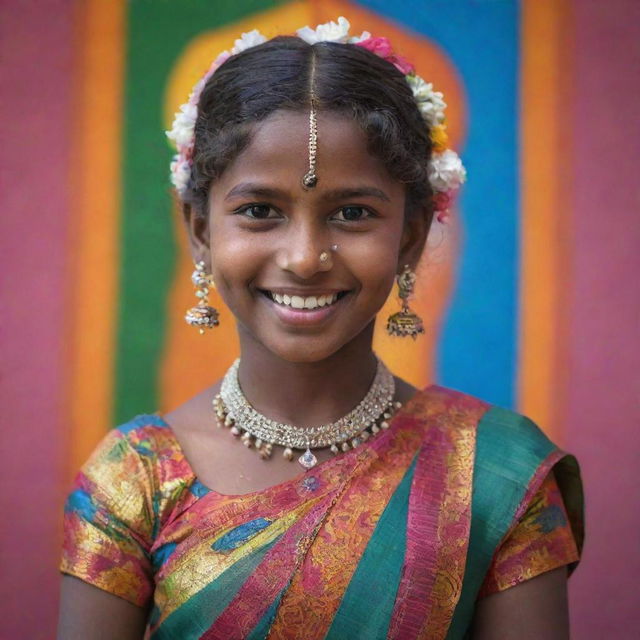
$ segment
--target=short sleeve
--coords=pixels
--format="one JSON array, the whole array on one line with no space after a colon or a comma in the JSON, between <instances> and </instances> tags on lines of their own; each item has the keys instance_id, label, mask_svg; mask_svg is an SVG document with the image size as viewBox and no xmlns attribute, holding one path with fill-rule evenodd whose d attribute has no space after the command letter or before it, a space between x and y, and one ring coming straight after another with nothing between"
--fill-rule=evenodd
<instances>
[{"instance_id":1,"label":"short sleeve","mask_svg":"<svg viewBox=\"0 0 640 640\"><path fill-rule=\"evenodd\" d=\"M139 606L147 605L153 590L153 583L149 551L152 543L153 515L149 497L151 493L150 480L138 454L121 431L114 429L101 442L77 475L65 505L64 518L64 540L60 570Z\"/></svg>"},{"instance_id":2,"label":"short sleeve","mask_svg":"<svg viewBox=\"0 0 640 640\"><path fill-rule=\"evenodd\" d=\"M559 488L552 470L533 496L524 514L511 530L496 552L479 594L479 598L504 590L543 573L578 561L579 554Z\"/></svg>"}]
</instances>

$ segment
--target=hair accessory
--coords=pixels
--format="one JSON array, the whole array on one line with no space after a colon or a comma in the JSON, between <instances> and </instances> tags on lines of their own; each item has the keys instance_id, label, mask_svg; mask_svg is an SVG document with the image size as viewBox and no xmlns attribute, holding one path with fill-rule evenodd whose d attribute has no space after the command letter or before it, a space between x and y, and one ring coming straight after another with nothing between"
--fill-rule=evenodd
<instances>
[{"instance_id":1,"label":"hair accessory","mask_svg":"<svg viewBox=\"0 0 640 640\"><path fill-rule=\"evenodd\" d=\"M198 305L187 310L185 317L186 322L192 326L198 327L201 335L204 334L204 330L212 328L219 325L219 315L217 310L209 305L208 296L209 288L212 284L212 277L205 272L205 263L201 261L195 264L195 269L192 274L191 278L196 290L195 294L199 299Z\"/></svg>"},{"instance_id":2,"label":"hair accessory","mask_svg":"<svg viewBox=\"0 0 640 640\"><path fill-rule=\"evenodd\" d=\"M378 359L375 378L368 392L356 408L335 422L315 427L303 428L274 421L255 410L249 403L241 389L238 378L240 359L237 359L224 376L219 394L212 400L219 427L226 427L248 447L254 447L263 459L270 459L274 445L284 446L283 457L288 460L294 459L293 449L305 450L297 461L308 470L319 462L310 449L329 447L332 453L346 452L357 447L374 435L389 428L389 421L402 404L392 401L395 393L395 380L384 364Z\"/></svg>"},{"instance_id":3,"label":"hair accessory","mask_svg":"<svg viewBox=\"0 0 640 640\"><path fill-rule=\"evenodd\" d=\"M434 194L435 214L438 221L444 224L449 217L449 209L455 192L466 179L466 171L458 155L447 147L448 141L444 112L446 105L441 92L434 91L432 83L427 83L415 73L413 65L394 52L388 39L384 37L373 37L366 31L359 36L349 36L350 23L342 16L336 21L317 26L315 30L307 26L298 30L296 35L309 44L320 42L334 42L362 47L393 64L403 74L412 91L418 107L430 131L433 151L428 171L428 178ZM171 130L165 133L174 142L177 152L170 165L171 181L180 197L185 197L191 177L192 158L197 107L202 90L210 76L231 56L266 42L266 38L255 29L237 39L231 51L224 51L218 56L204 76L194 87L187 103L181 106L175 117ZM313 99L310 114L309 171L303 179L303 187L312 188L317 182L315 171L317 137L315 105Z\"/></svg>"},{"instance_id":4,"label":"hair accessory","mask_svg":"<svg viewBox=\"0 0 640 640\"><path fill-rule=\"evenodd\" d=\"M317 152L317 119L315 107L315 98L312 92L309 119L309 141L308 145L309 155L309 169L301 181L304 189L314 188L317 184L318 181L316 172Z\"/></svg>"},{"instance_id":5,"label":"hair accessory","mask_svg":"<svg viewBox=\"0 0 640 640\"><path fill-rule=\"evenodd\" d=\"M387 332L391 335L401 337L405 337L410 336L415 340L418 334L422 334L425 332L422 320L420 317L409 309L408 300L413 291L416 280L416 274L410 269L409 265L405 265L402 273L397 276L398 290L398 295L402 302L402 310L390 316L387 323Z\"/></svg>"}]
</instances>

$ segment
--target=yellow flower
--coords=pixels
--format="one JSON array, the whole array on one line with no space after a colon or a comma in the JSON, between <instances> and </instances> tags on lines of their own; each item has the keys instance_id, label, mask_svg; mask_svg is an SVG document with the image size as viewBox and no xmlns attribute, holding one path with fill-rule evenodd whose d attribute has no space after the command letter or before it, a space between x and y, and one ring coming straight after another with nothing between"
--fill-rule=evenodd
<instances>
[{"instance_id":1,"label":"yellow flower","mask_svg":"<svg viewBox=\"0 0 640 640\"><path fill-rule=\"evenodd\" d=\"M448 136L446 132L446 128L444 124L440 124L435 126L431 130L431 140L434 146L434 150L439 152L443 151L447 148L448 140Z\"/></svg>"}]
</instances>

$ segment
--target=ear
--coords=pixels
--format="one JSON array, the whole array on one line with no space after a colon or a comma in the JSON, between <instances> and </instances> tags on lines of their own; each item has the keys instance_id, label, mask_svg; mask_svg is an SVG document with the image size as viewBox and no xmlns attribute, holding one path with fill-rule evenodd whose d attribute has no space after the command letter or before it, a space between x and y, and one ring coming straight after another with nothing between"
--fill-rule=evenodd
<instances>
[{"instance_id":1,"label":"ear","mask_svg":"<svg viewBox=\"0 0 640 640\"><path fill-rule=\"evenodd\" d=\"M399 272L407 263L414 271L418 263L423 252L433 216L426 207L407 212L401 242L398 265Z\"/></svg>"},{"instance_id":2,"label":"ear","mask_svg":"<svg viewBox=\"0 0 640 640\"><path fill-rule=\"evenodd\" d=\"M190 249L192 257L195 263L202 261L205 263L205 269L209 272L211 267L210 260L209 233L209 229L208 218L198 214L192 205L183 203L182 208L183 216L189 241Z\"/></svg>"}]
</instances>

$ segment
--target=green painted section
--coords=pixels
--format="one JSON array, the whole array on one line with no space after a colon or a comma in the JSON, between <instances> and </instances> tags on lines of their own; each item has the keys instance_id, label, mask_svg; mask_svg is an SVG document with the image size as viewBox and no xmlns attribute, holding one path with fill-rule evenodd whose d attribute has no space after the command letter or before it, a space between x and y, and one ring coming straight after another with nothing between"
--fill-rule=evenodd
<instances>
[{"instance_id":1,"label":"green painted section","mask_svg":"<svg viewBox=\"0 0 640 640\"><path fill-rule=\"evenodd\" d=\"M128 4L122 175L122 204L119 277L120 295L118 314L114 419L116 425L125 422L134 415L158 410L158 372L165 341L167 298L176 263L176 246L168 174L169 163L173 153L164 135L163 110L166 85L175 62L191 40L202 32L230 24L251 14L272 8L277 2L261 0L241 0L212 2L207 0L132 0Z\"/></svg>"},{"instance_id":2,"label":"green painted section","mask_svg":"<svg viewBox=\"0 0 640 640\"><path fill-rule=\"evenodd\" d=\"M352 577L325 640L340 640L344 638L368 638L372 640L386 638L401 576L406 546L406 536L409 496L418 456L416 455L381 516Z\"/></svg>"}]
</instances>

